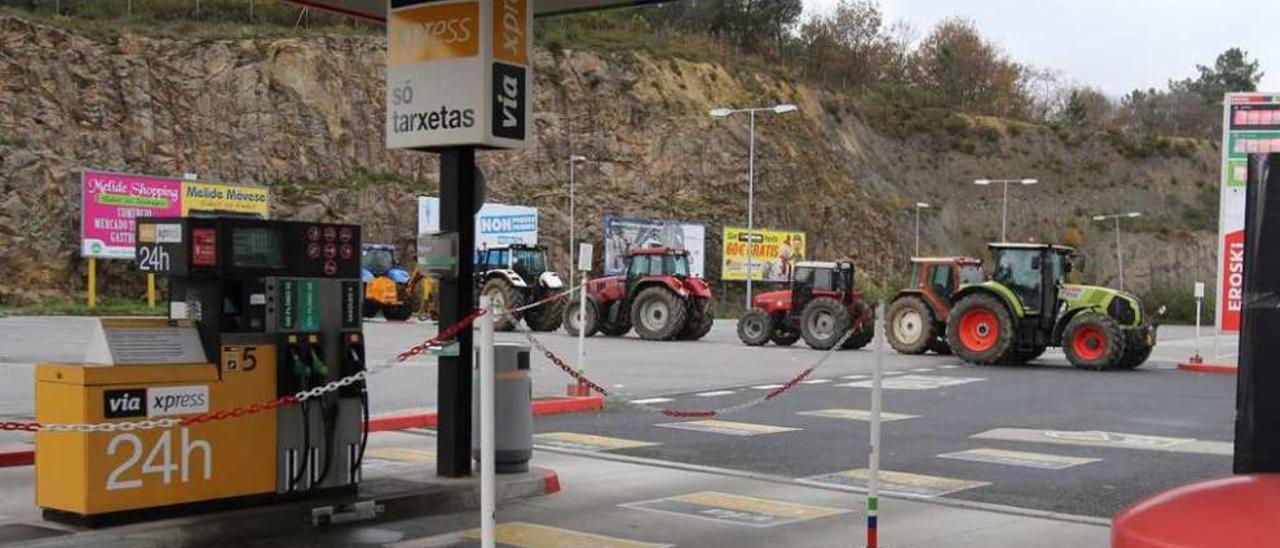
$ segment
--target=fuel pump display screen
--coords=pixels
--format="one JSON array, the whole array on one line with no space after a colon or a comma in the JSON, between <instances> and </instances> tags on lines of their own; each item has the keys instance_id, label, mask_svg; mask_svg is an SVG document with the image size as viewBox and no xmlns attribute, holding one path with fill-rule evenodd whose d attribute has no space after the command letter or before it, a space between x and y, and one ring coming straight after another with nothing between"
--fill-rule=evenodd
<instances>
[{"instance_id":1,"label":"fuel pump display screen","mask_svg":"<svg viewBox=\"0 0 1280 548\"><path fill-rule=\"evenodd\" d=\"M244 227L232 228L231 241L231 266L238 268L267 269L279 269L285 266L285 253L283 247L283 240L281 232L270 228Z\"/></svg>"}]
</instances>

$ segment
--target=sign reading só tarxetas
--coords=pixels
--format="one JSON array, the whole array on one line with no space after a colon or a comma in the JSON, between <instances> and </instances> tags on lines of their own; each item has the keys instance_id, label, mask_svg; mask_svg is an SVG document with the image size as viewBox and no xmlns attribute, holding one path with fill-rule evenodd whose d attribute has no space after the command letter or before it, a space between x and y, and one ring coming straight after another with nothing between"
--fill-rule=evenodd
<instances>
[{"instance_id":1,"label":"sign reading s\u00f3 tarxetas","mask_svg":"<svg viewBox=\"0 0 1280 548\"><path fill-rule=\"evenodd\" d=\"M522 148L527 143L531 108L529 53L531 49L532 12L529 0L390 0L388 23L386 147L391 148L432 148L470 145L497 148Z\"/></svg>"}]
</instances>

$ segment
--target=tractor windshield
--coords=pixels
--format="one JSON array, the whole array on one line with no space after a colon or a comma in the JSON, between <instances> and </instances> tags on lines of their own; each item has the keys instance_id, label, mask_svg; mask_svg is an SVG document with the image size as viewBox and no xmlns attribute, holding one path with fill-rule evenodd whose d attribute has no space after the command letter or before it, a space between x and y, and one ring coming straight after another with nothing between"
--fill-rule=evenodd
<instances>
[{"instance_id":1,"label":"tractor windshield","mask_svg":"<svg viewBox=\"0 0 1280 548\"><path fill-rule=\"evenodd\" d=\"M391 249L381 248L365 249L362 255L362 266L376 276L383 274L395 267L394 253Z\"/></svg>"},{"instance_id":2,"label":"tractor windshield","mask_svg":"<svg viewBox=\"0 0 1280 548\"><path fill-rule=\"evenodd\" d=\"M974 265L976 266L961 266L959 269L959 279L961 285L978 284L983 283L984 277L982 267Z\"/></svg>"},{"instance_id":3,"label":"tractor windshield","mask_svg":"<svg viewBox=\"0 0 1280 548\"><path fill-rule=\"evenodd\" d=\"M689 274L689 268L687 255L666 255L664 263L664 271L669 275L679 277L687 277Z\"/></svg>"},{"instance_id":4,"label":"tractor windshield","mask_svg":"<svg viewBox=\"0 0 1280 548\"><path fill-rule=\"evenodd\" d=\"M1041 249L1004 249L999 252L993 279L1005 285L1016 294L1021 301L1024 309L1030 312L1038 312L1041 292L1041 276L1040 265Z\"/></svg>"},{"instance_id":5,"label":"tractor windshield","mask_svg":"<svg viewBox=\"0 0 1280 548\"><path fill-rule=\"evenodd\" d=\"M512 269L523 277L530 278L535 278L546 271L546 265L545 254L543 250L534 248L536 249L514 249L513 254Z\"/></svg>"}]
</instances>

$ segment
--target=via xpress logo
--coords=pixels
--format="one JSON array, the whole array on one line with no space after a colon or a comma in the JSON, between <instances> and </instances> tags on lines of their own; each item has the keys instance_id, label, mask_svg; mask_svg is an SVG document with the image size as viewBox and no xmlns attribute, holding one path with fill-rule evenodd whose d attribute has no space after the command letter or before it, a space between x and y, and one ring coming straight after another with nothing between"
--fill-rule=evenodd
<instances>
[{"instance_id":1,"label":"via xpress logo","mask_svg":"<svg viewBox=\"0 0 1280 548\"><path fill-rule=\"evenodd\" d=\"M168 387L152 388L147 391L147 403L146 416L151 417L182 415L208 412L210 406L208 385Z\"/></svg>"},{"instance_id":2,"label":"via xpress logo","mask_svg":"<svg viewBox=\"0 0 1280 548\"><path fill-rule=\"evenodd\" d=\"M526 111L526 68L495 62L492 66L492 78L494 95L492 110L492 134L496 137L517 140L525 140Z\"/></svg>"},{"instance_id":3,"label":"via xpress logo","mask_svg":"<svg viewBox=\"0 0 1280 548\"><path fill-rule=\"evenodd\" d=\"M121 390L104 390L104 405L103 416L108 419L119 418L142 417L147 415L147 410L144 403L147 395L147 389L125 389Z\"/></svg>"}]
</instances>

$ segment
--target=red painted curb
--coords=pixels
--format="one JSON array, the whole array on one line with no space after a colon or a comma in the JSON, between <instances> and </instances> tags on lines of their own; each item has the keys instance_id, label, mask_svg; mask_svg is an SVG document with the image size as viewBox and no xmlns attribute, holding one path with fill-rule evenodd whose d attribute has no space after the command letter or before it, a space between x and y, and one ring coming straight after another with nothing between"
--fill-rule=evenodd
<instances>
[{"instance_id":1,"label":"red painted curb","mask_svg":"<svg viewBox=\"0 0 1280 548\"><path fill-rule=\"evenodd\" d=\"M1238 374L1238 366L1234 365L1210 364L1204 363L1178 363L1178 370L1204 373L1227 374Z\"/></svg>"},{"instance_id":2,"label":"red painted curb","mask_svg":"<svg viewBox=\"0 0 1280 548\"><path fill-rule=\"evenodd\" d=\"M561 487L558 475L554 470L544 469L544 494L548 495L558 493L561 489Z\"/></svg>"},{"instance_id":3,"label":"red painted curb","mask_svg":"<svg viewBox=\"0 0 1280 548\"><path fill-rule=\"evenodd\" d=\"M535 399L532 404L532 412L534 416L540 416L580 412L595 411L603 408L604 400L603 396L592 396L590 397L557 397L542 399ZM438 425L438 412L425 412L398 413L375 416L369 420L369 432L391 431L415 428L432 428Z\"/></svg>"},{"instance_id":4,"label":"red painted curb","mask_svg":"<svg viewBox=\"0 0 1280 548\"><path fill-rule=\"evenodd\" d=\"M35 452L33 446L18 444L0 445L0 468L5 467L29 466L34 464Z\"/></svg>"}]
</instances>

